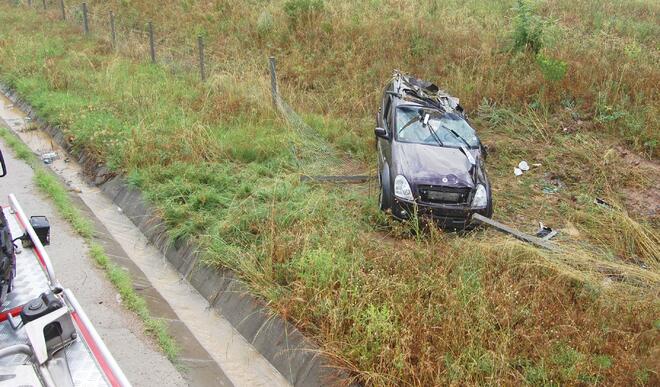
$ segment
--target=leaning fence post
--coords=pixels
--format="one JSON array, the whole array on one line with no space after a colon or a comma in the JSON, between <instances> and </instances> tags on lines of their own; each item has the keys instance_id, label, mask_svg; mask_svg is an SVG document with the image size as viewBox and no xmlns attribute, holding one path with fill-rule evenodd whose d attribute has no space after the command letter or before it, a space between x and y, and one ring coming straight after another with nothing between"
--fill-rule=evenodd
<instances>
[{"instance_id":1,"label":"leaning fence post","mask_svg":"<svg viewBox=\"0 0 660 387\"><path fill-rule=\"evenodd\" d=\"M112 45L115 49L116 47L116 37L115 24L115 20L113 11L110 11L110 19L111 35Z\"/></svg>"},{"instance_id":2,"label":"leaning fence post","mask_svg":"<svg viewBox=\"0 0 660 387\"><path fill-rule=\"evenodd\" d=\"M269 60L269 65L271 80L271 86L272 102L275 107L277 107L277 97L278 89L277 91L276 69L276 61L274 57L270 55Z\"/></svg>"},{"instance_id":3,"label":"leaning fence post","mask_svg":"<svg viewBox=\"0 0 660 387\"><path fill-rule=\"evenodd\" d=\"M84 32L85 34L89 34L88 16L87 11L87 3L82 3L83 20L84 28Z\"/></svg>"},{"instance_id":4,"label":"leaning fence post","mask_svg":"<svg viewBox=\"0 0 660 387\"><path fill-rule=\"evenodd\" d=\"M204 50L204 46L203 37L199 34L198 39L199 62L201 80L205 82L206 76L205 71Z\"/></svg>"},{"instance_id":5,"label":"leaning fence post","mask_svg":"<svg viewBox=\"0 0 660 387\"><path fill-rule=\"evenodd\" d=\"M156 58L154 41L153 26L151 20L148 24L150 48L151 60L154 65L156 62Z\"/></svg>"},{"instance_id":6,"label":"leaning fence post","mask_svg":"<svg viewBox=\"0 0 660 387\"><path fill-rule=\"evenodd\" d=\"M62 20L66 20L66 16L64 0L60 0L61 11L62 19Z\"/></svg>"}]
</instances>

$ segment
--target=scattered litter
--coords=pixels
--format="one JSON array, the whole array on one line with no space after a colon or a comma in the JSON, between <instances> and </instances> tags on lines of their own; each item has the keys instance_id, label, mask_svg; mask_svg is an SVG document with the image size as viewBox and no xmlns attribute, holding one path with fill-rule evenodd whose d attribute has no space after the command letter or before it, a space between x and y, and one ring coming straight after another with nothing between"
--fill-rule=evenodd
<instances>
[{"instance_id":1,"label":"scattered litter","mask_svg":"<svg viewBox=\"0 0 660 387\"><path fill-rule=\"evenodd\" d=\"M514 175L516 176L520 176L524 173L523 172L520 168L516 167L515 169L514 167Z\"/></svg>"},{"instance_id":2,"label":"scattered litter","mask_svg":"<svg viewBox=\"0 0 660 387\"><path fill-rule=\"evenodd\" d=\"M518 164L518 168L522 171L528 171L530 168L527 162L523 160Z\"/></svg>"},{"instance_id":3,"label":"scattered litter","mask_svg":"<svg viewBox=\"0 0 660 387\"><path fill-rule=\"evenodd\" d=\"M558 191L559 193L559 187L550 185L546 185L542 188L542 192L545 194L556 194Z\"/></svg>"},{"instance_id":4,"label":"scattered litter","mask_svg":"<svg viewBox=\"0 0 660 387\"><path fill-rule=\"evenodd\" d=\"M536 167L540 167L543 165L540 163L533 163L532 166Z\"/></svg>"},{"instance_id":5,"label":"scattered litter","mask_svg":"<svg viewBox=\"0 0 660 387\"><path fill-rule=\"evenodd\" d=\"M536 236L540 238L545 240L549 240L555 236L556 236L558 232L549 227L545 226L542 222L539 222L539 229L536 234Z\"/></svg>"},{"instance_id":6,"label":"scattered litter","mask_svg":"<svg viewBox=\"0 0 660 387\"><path fill-rule=\"evenodd\" d=\"M555 175L550 173L545 173L545 182L543 183L542 192L545 194L555 194L565 188L565 185L559 177Z\"/></svg>"},{"instance_id":7,"label":"scattered litter","mask_svg":"<svg viewBox=\"0 0 660 387\"><path fill-rule=\"evenodd\" d=\"M58 159L58 156L56 152L49 152L41 155L41 160L46 164L51 164L54 160Z\"/></svg>"},{"instance_id":8,"label":"scattered litter","mask_svg":"<svg viewBox=\"0 0 660 387\"><path fill-rule=\"evenodd\" d=\"M120 213L123 213L123 210L119 207L117 207L117 211Z\"/></svg>"},{"instance_id":9,"label":"scattered litter","mask_svg":"<svg viewBox=\"0 0 660 387\"><path fill-rule=\"evenodd\" d=\"M604 208L609 208L609 209L613 208L613 206L601 198L595 198L594 200L594 204Z\"/></svg>"}]
</instances>

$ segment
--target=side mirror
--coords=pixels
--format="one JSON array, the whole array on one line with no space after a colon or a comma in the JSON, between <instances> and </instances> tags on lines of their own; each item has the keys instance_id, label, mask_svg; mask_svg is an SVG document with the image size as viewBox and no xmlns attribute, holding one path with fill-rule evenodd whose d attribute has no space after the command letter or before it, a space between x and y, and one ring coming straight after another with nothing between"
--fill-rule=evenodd
<instances>
[{"instance_id":1,"label":"side mirror","mask_svg":"<svg viewBox=\"0 0 660 387\"><path fill-rule=\"evenodd\" d=\"M384 138L388 138L388 136L387 132L384 128L380 127L376 127L374 132L376 136L377 137Z\"/></svg>"},{"instance_id":2,"label":"side mirror","mask_svg":"<svg viewBox=\"0 0 660 387\"><path fill-rule=\"evenodd\" d=\"M6 166L5 163L4 158L1 151L0 152L0 166L1 168L0 177L2 177L6 176L7 172Z\"/></svg>"}]
</instances>

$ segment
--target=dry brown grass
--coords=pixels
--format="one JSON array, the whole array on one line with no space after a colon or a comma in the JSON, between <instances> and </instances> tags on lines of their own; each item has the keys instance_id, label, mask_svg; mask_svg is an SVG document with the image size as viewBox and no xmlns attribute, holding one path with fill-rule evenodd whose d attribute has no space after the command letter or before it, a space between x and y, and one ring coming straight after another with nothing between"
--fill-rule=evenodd
<instances>
[{"instance_id":1,"label":"dry brown grass","mask_svg":"<svg viewBox=\"0 0 660 387\"><path fill-rule=\"evenodd\" d=\"M283 8L284 0L256 6L248 1L181 2L164 7L136 0L129 3L97 2L91 5L100 16L112 7L125 25L139 29L148 18L155 21L160 44L193 47L192 35L205 34L214 68L206 85L196 81L191 61L175 62L194 51L162 49L162 66L143 65L148 55L143 38L127 39L118 56L110 53L98 18L95 38L83 41L75 28L42 24L37 16L0 15L9 33L0 38L0 68L48 118L60 122L77 143L126 172L158 204L174 237L197 236L208 248L207 263L231 267L254 289L363 383L378 385L508 384L657 384L659 284L657 219L626 212L623 191L643 192L657 186L657 178L615 151L624 143L653 156L656 149L643 143L657 137L658 104L657 83L657 6L650 2L610 1L603 5L584 0L543 2L535 12L549 20L543 56L564 60L569 66L566 79L546 82L534 55L509 51L513 1L419 2L408 1L326 2L325 8L291 23ZM370 160L374 106L382 83L395 67L429 77L464 100L485 142L493 146L487 163L494 188L496 217L533 233L539 220L562 231L556 240L564 252L555 254L536 250L487 229L460 236L432 230L416 235L409 226L390 222L376 211L373 191L366 188L310 187L298 183L300 169L288 148L310 145L271 110L265 59L270 52L277 54L283 93L332 146L342 149L342 142L357 143L358 160L342 154L356 170ZM516 179L512 167L522 159L543 164ZM269 13L273 24L265 34L258 25ZM597 195L612 203L612 209L592 204ZM321 160L301 159L315 165L339 161L330 157ZM558 188L556 193L543 193L547 186Z\"/></svg>"}]
</instances>

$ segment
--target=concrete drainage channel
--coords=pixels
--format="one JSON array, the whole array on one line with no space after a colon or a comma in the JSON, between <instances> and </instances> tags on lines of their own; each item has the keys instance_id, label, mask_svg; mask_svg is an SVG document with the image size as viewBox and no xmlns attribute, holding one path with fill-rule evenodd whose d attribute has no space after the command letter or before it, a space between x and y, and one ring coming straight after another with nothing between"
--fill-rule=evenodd
<instances>
[{"instance_id":1,"label":"concrete drainage channel","mask_svg":"<svg viewBox=\"0 0 660 387\"><path fill-rule=\"evenodd\" d=\"M130 271L136 287L146 300L153 315L169 322L170 331L181 348L181 360L186 378L191 385L281 386L315 386L343 379L340 372L328 366L316 347L311 343L292 325L271 313L265 305L253 296L231 271L207 267L197 262L197 250L195 244L185 241L173 245L167 237L164 224L138 191L132 188L120 177L110 175L106 169L83 154L72 155L72 148L58 128L47 125L34 114L32 108L4 86L0 86L0 116L17 136L50 165L76 195L82 210L88 213L94 222L108 253L116 263ZM88 183L83 175L92 176L93 185Z\"/></svg>"}]
</instances>

